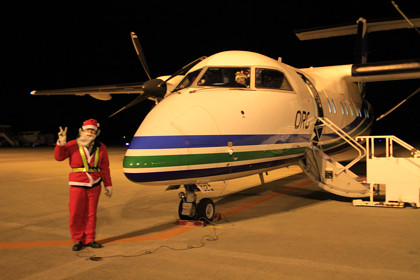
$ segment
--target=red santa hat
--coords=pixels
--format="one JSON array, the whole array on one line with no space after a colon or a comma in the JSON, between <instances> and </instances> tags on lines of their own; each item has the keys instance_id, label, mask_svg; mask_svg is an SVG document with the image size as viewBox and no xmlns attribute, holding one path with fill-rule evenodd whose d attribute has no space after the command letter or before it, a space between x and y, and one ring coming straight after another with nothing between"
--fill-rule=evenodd
<instances>
[{"instance_id":1,"label":"red santa hat","mask_svg":"<svg viewBox=\"0 0 420 280\"><path fill-rule=\"evenodd\" d=\"M84 122L82 126L83 131L84 130L89 129L95 129L93 130L97 131L99 127L99 123L94 119L90 119L85 121Z\"/></svg>"},{"instance_id":2,"label":"red santa hat","mask_svg":"<svg viewBox=\"0 0 420 280\"><path fill-rule=\"evenodd\" d=\"M240 78L248 79L250 76L248 71L247 71L242 70L235 73L235 81L236 81Z\"/></svg>"}]
</instances>

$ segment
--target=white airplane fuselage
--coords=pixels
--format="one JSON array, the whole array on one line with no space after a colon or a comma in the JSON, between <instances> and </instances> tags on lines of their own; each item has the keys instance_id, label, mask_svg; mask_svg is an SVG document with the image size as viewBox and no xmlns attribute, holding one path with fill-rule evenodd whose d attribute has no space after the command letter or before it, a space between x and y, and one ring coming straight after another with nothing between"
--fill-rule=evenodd
<instances>
[{"instance_id":1,"label":"white airplane fuselage","mask_svg":"<svg viewBox=\"0 0 420 280\"><path fill-rule=\"evenodd\" d=\"M371 107L362 97L360 88L351 78L351 65L298 69L256 53L240 51L227 51L210 56L190 69L182 82L150 111L138 129L125 156L123 166L126 177L131 180L143 184L198 184L231 179L263 172L294 163L303 157L304 151L315 137L324 150L333 150L345 146L343 141L332 131L327 128L318 131L322 136L316 136L315 125L317 117L326 117L352 136L367 134L373 121ZM244 87L231 86L228 74L232 72L245 70L248 74L248 85ZM216 77L219 81L209 81Z\"/></svg>"}]
</instances>

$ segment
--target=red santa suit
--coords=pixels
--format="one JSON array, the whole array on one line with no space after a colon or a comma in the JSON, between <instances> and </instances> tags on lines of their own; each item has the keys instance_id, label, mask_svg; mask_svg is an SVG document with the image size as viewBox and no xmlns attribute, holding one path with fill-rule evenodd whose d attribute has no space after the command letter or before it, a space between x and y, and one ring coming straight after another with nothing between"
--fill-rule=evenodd
<instances>
[{"instance_id":1,"label":"red santa suit","mask_svg":"<svg viewBox=\"0 0 420 280\"><path fill-rule=\"evenodd\" d=\"M91 152L85 147L80 148L76 140L72 140L63 145L58 140L55 150L55 158L58 162L69 158L69 164L73 171L69 174L70 196L69 204L70 218L69 225L72 238L75 243L79 241L85 244L95 240L96 230L96 215L98 202L101 190L101 181L106 188L112 186L109 165L109 160L106 147L103 143L97 142L93 145ZM81 152L83 152L89 166L86 171Z\"/></svg>"}]
</instances>

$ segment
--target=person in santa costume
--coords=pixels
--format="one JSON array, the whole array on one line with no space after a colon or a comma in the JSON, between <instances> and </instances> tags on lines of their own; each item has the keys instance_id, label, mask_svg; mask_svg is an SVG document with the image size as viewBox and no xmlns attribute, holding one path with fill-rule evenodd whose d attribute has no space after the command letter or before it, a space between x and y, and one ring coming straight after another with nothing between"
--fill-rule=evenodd
<instances>
[{"instance_id":1,"label":"person in santa costume","mask_svg":"<svg viewBox=\"0 0 420 280\"><path fill-rule=\"evenodd\" d=\"M63 131L62 127L59 128L58 139L55 149L55 158L58 162L69 158L69 164L72 170L69 175L70 194L69 205L70 218L69 223L70 231L74 244L71 250L76 251L81 250L85 245L94 248L103 248L102 244L95 241L97 213L97 207L99 198L101 191L101 182L104 185L105 193L108 197L112 197L112 185L109 166L109 160L107 150L105 145L95 139L99 134L99 123L93 119L89 119L84 122L81 129L79 129L79 135L77 139L67 142L67 126Z\"/></svg>"}]
</instances>

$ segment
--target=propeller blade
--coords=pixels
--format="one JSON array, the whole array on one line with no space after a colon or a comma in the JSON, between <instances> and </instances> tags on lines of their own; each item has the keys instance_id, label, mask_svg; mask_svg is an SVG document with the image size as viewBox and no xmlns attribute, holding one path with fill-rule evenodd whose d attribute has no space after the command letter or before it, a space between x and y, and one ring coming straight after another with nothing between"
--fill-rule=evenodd
<instances>
[{"instance_id":1,"label":"propeller blade","mask_svg":"<svg viewBox=\"0 0 420 280\"><path fill-rule=\"evenodd\" d=\"M133 44L139 59L150 81L151 78L152 80L150 72L146 59L144 55L144 52L142 48L139 40L137 36L134 32L131 32L131 36Z\"/></svg>"},{"instance_id":2,"label":"propeller blade","mask_svg":"<svg viewBox=\"0 0 420 280\"><path fill-rule=\"evenodd\" d=\"M109 116L109 118L110 118L123 111L141 102L147 98L147 97L143 95L139 95L132 101L128 104L117 111Z\"/></svg>"}]
</instances>

